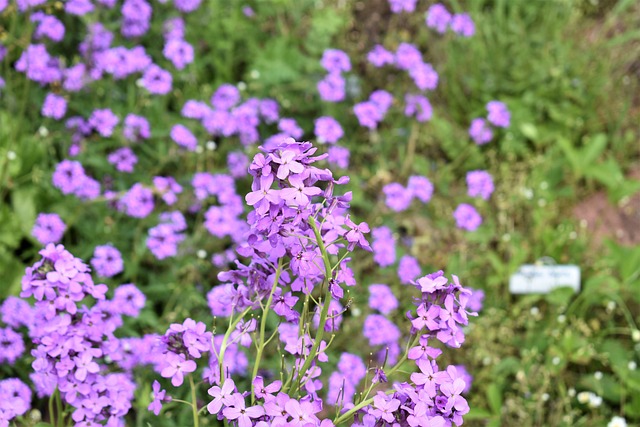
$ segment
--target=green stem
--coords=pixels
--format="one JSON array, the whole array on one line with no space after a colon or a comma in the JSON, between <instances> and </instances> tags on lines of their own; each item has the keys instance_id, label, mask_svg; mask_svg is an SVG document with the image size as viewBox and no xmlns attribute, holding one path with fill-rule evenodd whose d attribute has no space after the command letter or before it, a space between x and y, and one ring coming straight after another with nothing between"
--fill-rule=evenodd
<instances>
[{"instance_id":1,"label":"green stem","mask_svg":"<svg viewBox=\"0 0 640 427\"><path fill-rule=\"evenodd\" d=\"M269 297L263 310L260 328L260 331L257 349L256 359L254 365L252 379L256 378L259 368L264 348L266 345L264 340L265 336L267 317L273 300L273 296L277 288L282 270L283 261L280 257L279 263ZM255 393L253 381L251 382L251 395L252 405L255 401Z\"/></svg>"},{"instance_id":2,"label":"green stem","mask_svg":"<svg viewBox=\"0 0 640 427\"><path fill-rule=\"evenodd\" d=\"M314 232L318 246L321 252L325 268L325 281L327 285L325 295L323 307L320 316L320 320L312 348L309 354L298 374L297 381L292 381L292 386L288 393L292 396L295 391L299 390L302 377L309 369L316 356L317 351L321 343L327 318L331 297L329 282L332 276L332 269L327 251L322 238L320 231L314 218L310 215L309 223Z\"/></svg>"},{"instance_id":3,"label":"green stem","mask_svg":"<svg viewBox=\"0 0 640 427\"><path fill-rule=\"evenodd\" d=\"M373 402L374 397L365 400L355 406L350 410L345 413L341 416L334 420L334 425L337 426L341 423L347 420L351 416L361 409L369 405ZM385 394L391 394L396 391L392 389L385 391Z\"/></svg>"},{"instance_id":4,"label":"green stem","mask_svg":"<svg viewBox=\"0 0 640 427\"><path fill-rule=\"evenodd\" d=\"M58 417L57 421L58 427L64 427L64 416L63 412L62 405L61 397L59 389L56 388L55 393L54 391L55 397Z\"/></svg>"},{"instance_id":5,"label":"green stem","mask_svg":"<svg viewBox=\"0 0 640 427\"><path fill-rule=\"evenodd\" d=\"M54 402L55 390L51 395L49 399L48 405L49 413L49 420L52 427L56 427L55 426L54 406Z\"/></svg>"},{"instance_id":6,"label":"green stem","mask_svg":"<svg viewBox=\"0 0 640 427\"><path fill-rule=\"evenodd\" d=\"M224 357L228 340L231 334L237 325L251 309L251 307L248 307L240 314L236 320L233 319L233 310L230 319L230 324L224 336L221 346L219 356L218 354L219 361L218 361L220 373L220 385L224 385Z\"/></svg>"},{"instance_id":7,"label":"green stem","mask_svg":"<svg viewBox=\"0 0 640 427\"><path fill-rule=\"evenodd\" d=\"M189 379L191 390L191 400L192 400L191 404L193 413L194 427L199 427L199 421L197 404L196 389L193 378L193 374L189 374Z\"/></svg>"}]
</instances>

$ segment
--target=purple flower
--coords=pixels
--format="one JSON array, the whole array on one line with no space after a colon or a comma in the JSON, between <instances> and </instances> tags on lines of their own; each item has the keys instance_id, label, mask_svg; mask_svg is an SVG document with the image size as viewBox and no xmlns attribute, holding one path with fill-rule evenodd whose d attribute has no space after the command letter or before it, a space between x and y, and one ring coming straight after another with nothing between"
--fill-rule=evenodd
<instances>
[{"instance_id":1,"label":"purple flower","mask_svg":"<svg viewBox=\"0 0 640 427\"><path fill-rule=\"evenodd\" d=\"M52 179L54 186L61 190L62 194L69 194L74 192L82 183L86 177L84 169L80 163L76 161L64 160L56 166L56 170L53 174Z\"/></svg>"},{"instance_id":2,"label":"purple flower","mask_svg":"<svg viewBox=\"0 0 640 427\"><path fill-rule=\"evenodd\" d=\"M31 407L32 394L30 388L18 378L8 378L6 379L0 380L0 424L4 421L8 421L15 417L24 415ZM9 426L8 423L3 425Z\"/></svg>"},{"instance_id":3,"label":"purple flower","mask_svg":"<svg viewBox=\"0 0 640 427\"><path fill-rule=\"evenodd\" d=\"M284 133L297 140L303 136L304 132L296 123L295 119L289 118L280 118L278 125L278 129Z\"/></svg>"},{"instance_id":4,"label":"purple flower","mask_svg":"<svg viewBox=\"0 0 640 427\"><path fill-rule=\"evenodd\" d=\"M72 15L83 16L93 11L95 6L88 0L70 0L65 3L65 12L66 12Z\"/></svg>"},{"instance_id":5,"label":"purple flower","mask_svg":"<svg viewBox=\"0 0 640 427\"><path fill-rule=\"evenodd\" d=\"M400 332L396 325L385 317L377 314L370 314L365 320L363 330L363 335L369 340L369 344L372 346L387 344L396 343L400 337Z\"/></svg>"},{"instance_id":6,"label":"purple flower","mask_svg":"<svg viewBox=\"0 0 640 427\"><path fill-rule=\"evenodd\" d=\"M466 176L466 180L468 188L468 195L471 197L480 197L485 200L488 200L494 190L494 186L492 176L487 171L477 170L468 172Z\"/></svg>"},{"instance_id":7,"label":"purple flower","mask_svg":"<svg viewBox=\"0 0 640 427\"><path fill-rule=\"evenodd\" d=\"M112 277L122 272L124 266L122 257L120 251L111 245L102 245L95 248L91 264L95 269L97 274L103 277Z\"/></svg>"},{"instance_id":8,"label":"purple flower","mask_svg":"<svg viewBox=\"0 0 640 427\"><path fill-rule=\"evenodd\" d=\"M234 308L233 303L236 293L233 284L222 284L213 288L207 295L207 299L209 307L213 316L228 317L232 314Z\"/></svg>"},{"instance_id":9,"label":"purple flower","mask_svg":"<svg viewBox=\"0 0 640 427\"><path fill-rule=\"evenodd\" d=\"M395 243L393 235L390 229L384 225L373 229L372 234L373 240L372 247L374 254L374 260L380 267L386 267L394 264L396 258Z\"/></svg>"},{"instance_id":10,"label":"purple flower","mask_svg":"<svg viewBox=\"0 0 640 427\"><path fill-rule=\"evenodd\" d=\"M349 58L345 52L340 50L334 49L326 49L323 54L321 61L322 67L329 73L336 73L347 72L351 70L351 64Z\"/></svg>"},{"instance_id":11,"label":"purple flower","mask_svg":"<svg viewBox=\"0 0 640 427\"><path fill-rule=\"evenodd\" d=\"M393 96L388 92L384 90L376 90L370 94L369 99L372 103L376 105L379 110L381 115L384 116L393 103Z\"/></svg>"},{"instance_id":12,"label":"purple flower","mask_svg":"<svg viewBox=\"0 0 640 427\"><path fill-rule=\"evenodd\" d=\"M181 354L176 354L169 351L166 355L167 366L161 371L161 376L165 378L171 378L171 382L174 387L179 387L184 382L184 374L194 372L197 367L196 363L192 360L186 360L185 356Z\"/></svg>"},{"instance_id":13,"label":"purple flower","mask_svg":"<svg viewBox=\"0 0 640 427\"><path fill-rule=\"evenodd\" d=\"M124 147L117 150L110 154L107 158L109 162L115 166L117 171L129 173L133 172L134 167L138 160L136 156L132 150L128 147Z\"/></svg>"},{"instance_id":14,"label":"purple flower","mask_svg":"<svg viewBox=\"0 0 640 427\"><path fill-rule=\"evenodd\" d=\"M328 150L328 156L327 160L330 164L335 165L339 167L344 169L348 168L349 164L350 152L348 148L337 146L331 146Z\"/></svg>"},{"instance_id":15,"label":"purple flower","mask_svg":"<svg viewBox=\"0 0 640 427\"><path fill-rule=\"evenodd\" d=\"M163 50L163 55L172 62L175 67L179 70L183 69L194 60L194 52L193 48L190 44L183 40L175 38L171 38L166 43Z\"/></svg>"},{"instance_id":16,"label":"purple flower","mask_svg":"<svg viewBox=\"0 0 640 427\"><path fill-rule=\"evenodd\" d=\"M317 87L319 93L322 100L329 102L339 102L345 99L345 80L340 74L330 73L323 79L318 82Z\"/></svg>"},{"instance_id":17,"label":"purple flower","mask_svg":"<svg viewBox=\"0 0 640 427\"><path fill-rule=\"evenodd\" d=\"M253 425L252 419L258 418L264 415L264 409L262 406L258 405L247 407L243 396L239 393L236 393L231 396L229 404L223 411L224 417L229 420L237 420L238 427L252 427Z\"/></svg>"},{"instance_id":18,"label":"purple flower","mask_svg":"<svg viewBox=\"0 0 640 427\"><path fill-rule=\"evenodd\" d=\"M137 317L145 304L146 298L144 294L133 284L123 284L116 288L114 292L113 302L114 302L117 312L124 315L132 317Z\"/></svg>"},{"instance_id":19,"label":"purple flower","mask_svg":"<svg viewBox=\"0 0 640 427\"><path fill-rule=\"evenodd\" d=\"M282 386L282 381L275 381L265 387L264 382L262 376L257 376L253 381L255 392L256 397L260 399L265 399L273 397L273 394L278 392Z\"/></svg>"},{"instance_id":20,"label":"purple flower","mask_svg":"<svg viewBox=\"0 0 640 427\"><path fill-rule=\"evenodd\" d=\"M49 243L56 243L60 241L66 229L66 225L58 215L54 213L46 214L48 213L39 213L32 230L32 234L41 244L45 245Z\"/></svg>"},{"instance_id":21,"label":"purple flower","mask_svg":"<svg viewBox=\"0 0 640 427\"><path fill-rule=\"evenodd\" d=\"M243 153L239 151L230 152L227 157L227 164L230 174L235 178L242 178L248 174L249 161L247 156Z\"/></svg>"},{"instance_id":22,"label":"purple flower","mask_svg":"<svg viewBox=\"0 0 640 427\"><path fill-rule=\"evenodd\" d=\"M238 103L239 103L241 98L239 90L235 86L228 84L222 84L216 91L213 95L210 101L212 106L220 110L229 110Z\"/></svg>"},{"instance_id":23,"label":"purple flower","mask_svg":"<svg viewBox=\"0 0 640 427\"><path fill-rule=\"evenodd\" d=\"M413 280L420 275L421 269L417 259L409 255L404 255L400 260L398 267L398 276L402 284L408 284Z\"/></svg>"},{"instance_id":24,"label":"purple flower","mask_svg":"<svg viewBox=\"0 0 640 427\"><path fill-rule=\"evenodd\" d=\"M406 12L411 13L415 11L417 0L389 0L390 7L392 12L398 14L396 13Z\"/></svg>"},{"instance_id":25,"label":"purple flower","mask_svg":"<svg viewBox=\"0 0 640 427\"><path fill-rule=\"evenodd\" d=\"M198 143L196 138L190 130L181 124L178 124L173 126L171 130L170 135L174 142L190 151L195 151Z\"/></svg>"},{"instance_id":26,"label":"purple flower","mask_svg":"<svg viewBox=\"0 0 640 427\"><path fill-rule=\"evenodd\" d=\"M153 412L157 417L162 409L162 403L172 401L171 396L166 396L166 390L161 390L161 384L156 380L154 380L153 387L153 401L148 405L148 410Z\"/></svg>"},{"instance_id":27,"label":"purple flower","mask_svg":"<svg viewBox=\"0 0 640 427\"><path fill-rule=\"evenodd\" d=\"M201 0L175 0L174 3L176 9L182 12L187 13L193 12L195 10L200 6L201 2Z\"/></svg>"},{"instance_id":28,"label":"purple flower","mask_svg":"<svg viewBox=\"0 0 640 427\"><path fill-rule=\"evenodd\" d=\"M481 118L476 118L472 120L469 130L469 134L470 136L476 144L481 145L485 144L491 141L493 137L493 133L491 129L488 125L485 119Z\"/></svg>"},{"instance_id":29,"label":"purple flower","mask_svg":"<svg viewBox=\"0 0 640 427\"><path fill-rule=\"evenodd\" d=\"M25 349L24 343L21 335L9 327L5 328L0 328L0 363L4 364L5 363L12 365L21 357Z\"/></svg>"},{"instance_id":30,"label":"purple flower","mask_svg":"<svg viewBox=\"0 0 640 427\"><path fill-rule=\"evenodd\" d=\"M22 326L30 328L33 321L34 312L31 306L24 300L10 295L2 304L0 307L1 320L8 325L16 329Z\"/></svg>"},{"instance_id":31,"label":"purple flower","mask_svg":"<svg viewBox=\"0 0 640 427\"><path fill-rule=\"evenodd\" d=\"M464 37L472 37L475 33L475 26L473 20L468 14L464 13L462 14L454 14L451 23L451 27L452 31Z\"/></svg>"},{"instance_id":32,"label":"purple flower","mask_svg":"<svg viewBox=\"0 0 640 427\"><path fill-rule=\"evenodd\" d=\"M64 38L65 28L61 21L54 17L45 14L41 12L36 12L31 17L31 22L39 22L34 33L34 38L39 39L46 37L55 42L59 42Z\"/></svg>"},{"instance_id":33,"label":"purple flower","mask_svg":"<svg viewBox=\"0 0 640 427\"><path fill-rule=\"evenodd\" d=\"M353 110L361 126L366 127L370 129L375 129L380 121L382 120L383 114L380 109L378 105L371 101L367 101L356 104L353 108Z\"/></svg>"},{"instance_id":34,"label":"purple flower","mask_svg":"<svg viewBox=\"0 0 640 427\"><path fill-rule=\"evenodd\" d=\"M142 84L150 93L162 95L167 94L172 89L172 76L168 71L164 70L157 65L151 64L144 72L142 79Z\"/></svg>"},{"instance_id":35,"label":"purple flower","mask_svg":"<svg viewBox=\"0 0 640 427\"><path fill-rule=\"evenodd\" d=\"M435 90L438 84L439 78L438 74L430 64L426 63L417 63L411 67L409 71L409 74L418 88L423 91L428 90Z\"/></svg>"},{"instance_id":36,"label":"purple flower","mask_svg":"<svg viewBox=\"0 0 640 427\"><path fill-rule=\"evenodd\" d=\"M126 139L132 142L139 142L143 139L147 139L150 138L151 134L149 122L144 117L132 114L128 114L125 119L124 123L124 127L123 134Z\"/></svg>"},{"instance_id":37,"label":"purple flower","mask_svg":"<svg viewBox=\"0 0 640 427\"><path fill-rule=\"evenodd\" d=\"M367 59L370 63L376 67L381 67L388 64L392 65L395 61L395 58L393 54L380 45L376 45L367 55Z\"/></svg>"},{"instance_id":38,"label":"purple flower","mask_svg":"<svg viewBox=\"0 0 640 427\"><path fill-rule=\"evenodd\" d=\"M432 116L432 109L431 105L429 101L426 97L419 95L415 95L407 94L405 97L405 101L406 105L405 107L404 114L408 117L415 116L418 122L425 122L430 120Z\"/></svg>"},{"instance_id":39,"label":"purple flower","mask_svg":"<svg viewBox=\"0 0 640 427\"><path fill-rule=\"evenodd\" d=\"M456 209L453 214L455 220L458 227L464 230L470 231L474 231L480 226L482 222L482 218L473 206L468 204L463 203L459 205Z\"/></svg>"},{"instance_id":40,"label":"purple flower","mask_svg":"<svg viewBox=\"0 0 640 427\"><path fill-rule=\"evenodd\" d=\"M385 203L388 207L397 212L405 211L410 205L412 200L413 195L413 191L407 189L398 183L391 183L383 186L383 192L386 196Z\"/></svg>"},{"instance_id":41,"label":"purple flower","mask_svg":"<svg viewBox=\"0 0 640 427\"><path fill-rule=\"evenodd\" d=\"M344 134L343 130L338 121L333 118L329 116L325 116L319 118L315 120L315 129L314 131L319 143L328 143L332 144L337 142Z\"/></svg>"},{"instance_id":42,"label":"purple flower","mask_svg":"<svg viewBox=\"0 0 640 427\"><path fill-rule=\"evenodd\" d=\"M114 128L119 123L119 119L109 108L103 109L94 110L88 120L88 124L103 137L110 137L113 133Z\"/></svg>"},{"instance_id":43,"label":"purple flower","mask_svg":"<svg viewBox=\"0 0 640 427\"><path fill-rule=\"evenodd\" d=\"M44 117L49 117L58 120L62 119L66 113L67 109L67 102L65 98L61 96L52 93L48 93L46 97L43 104L42 108L41 113Z\"/></svg>"},{"instance_id":44,"label":"purple flower","mask_svg":"<svg viewBox=\"0 0 640 427\"><path fill-rule=\"evenodd\" d=\"M369 412L378 418L382 418L384 420L389 423L395 423L395 417L393 413L400 407L401 402L397 399L391 398L382 392L379 392L374 398L374 409Z\"/></svg>"},{"instance_id":45,"label":"purple flower","mask_svg":"<svg viewBox=\"0 0 640 427\"><path fill-rule=\"evenodd\" d=\"M409 177L407 186L407 190L411 192L413 196L420 200L421 202L426 203L430 201L433 194L434 188L432 183L426 177L422 176L418 176L414 175Z\"/></svg>"},{"instance_id":46,"label":"purple flower","mask_svg":"<svg viewBox=\"0 0 640 427\"><path fill-rule=\"evenodd\" d=\"M498 101L489 101L486 106L488 113L488 121L495 126L499 127L506 128L510 126L510 118L511 116L505 103Z\"/></svg>"},{"instance_id":47,"label":"purple flower","mask_svg":"<svg viewBox=\"0 0 640 427\"><path fill-rule=\"evenodd\" d=\"M370 294L369 301L369 306L373 309L375 309L386 315L390 314L394 310L398 308L398 301L389 287L383 284L373 284L368 286Z\"/></svg>"},{"instance_id":48,"label":"purple flower","mask_svg":"<svg viewBox=\"0 0 640 427\"><path fill-rule=\"evenodd\" d=\"M129 216L137 218L144 218L147 216L153 211L154 207L153 193L150 189L146 188L140 183L135 183L129 190L119 201L118 204L119 209L124 211Z\"/></svg>"},{"instance_id":49,"label":"purple flower","mask_svg":"<svg viewBox=\"0 0 640 427\"><path fill-rule=\"evenodd\" d=\"M213 400L207 405L207 409L209 413L214 415L218 414L221 410L223 406L229 406L233 402L232 397L235 389L235 385L233 379L227 378L221 388L215 385L208 390L208 394L213 397Z\"/></svg>"},{"instance_id":50,"label":"purple flower","mask_svg":"<svg viewBox=\"0 0 640 427\"><path fill-rule=\"evenodd\" d=\"M423 63L422 56L420 52L414 44L404 43L404 42L399 44L395 54L395 61L398 68L400 69L409 71L414 67L418 66Z\"/></svg>"},{"instance_id":51,"label":"purple flower","mask_svg":"<svg viewBox=\"0 0 640 427\"><path fill-rule=\"evenodd\" d=\"M445 33L452 19L451 15L443 5L439 3L434 4L428 9L426 17L426 25L441 34Z\"/></svg>"}]
</instances>

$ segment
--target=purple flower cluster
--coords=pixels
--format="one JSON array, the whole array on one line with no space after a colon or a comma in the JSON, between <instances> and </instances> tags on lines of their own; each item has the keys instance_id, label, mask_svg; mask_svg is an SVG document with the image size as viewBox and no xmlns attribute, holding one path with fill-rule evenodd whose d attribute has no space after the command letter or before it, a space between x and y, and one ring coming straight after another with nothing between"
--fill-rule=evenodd
<instances>
[{"instance_id":1,"label":"purple flower cluster","mask_svg":"<svg viewBox=\"0 0 640 427\"><path fill-rule=\"evenodd\" d=\"M66 225L62 220L58 214L52 213L40 213L36 219L34 226L32 230L32 235L43 245L50 243L58 243L62 238L66 229Z\"/></svg>"},{"instance_id":2,"label":"purple flower cluster","mask_svg":"<svg viewBox=\"0 0 640 427\"><path fill-rule=\"evenodd\" d=\"M30 388L18 378L7 378L0 381L0 425L8 427L11 420L26 413L31 407L32 394Z\"/></svg>"},{"instance_id":3,"label":"purple flower cluster","mask_svg":"<svg viewBox=\"0 0 640 427\"><path fill-rule=\"evenodd\" d=\"M91 264L94 268L97 274L102 277L112 277L120 273L124 270L124 263L120 251L112 245L102 245L95 248Z\"/></svg>"},{"instance_id":4,"label":"purple flower cluster","mask_svg":"<svg viewBox=\"0 0 640 427\"><path fill-rule=\"evenodd\" d=\"M156 258L160 260L170 257L175 257L178 252L178 245L184 240L185 236L184 232L187 227L185 219L180 211L164 212L160 216L160 223L154 227L149 229L146 244L149 249Z\"/></svg>"},{"instance_id":5,"label":"purple flower cluster","mask_svg":"<svg viewBox=\"0 0 640 427\"><path fill-rule=\"evenodd\" d=\"M322 100L329 102L339 102L345 100L345 89L346 83L342 73L347 72L351 70L351 63L349 58L345 52L335 49L326 49L321 60L321 65L328 73L323 79L318 82L317 89Z\"/></svg>"},{"instance_id":6,"label":"purple flower cluster","mask_svg":"<svg viewBox=\"0 0 640 427\"><path fill-rule=\"evenodd\" d=\"M475 231L482 223L482 218L475 208L471 205L465 203L461 203L456 209L453 214L457 226L462 229L468 231Z\"/></svg>"},{"instance_id":7,"label":"purple flower cluster","mask_svg":"<svg viewBox=\"0 0 640 427\"><path fill-rule=\"evenodd\" d=\"M434 4L428 9L426 17L426 25L430 28L443 35L449 28L455 33L464 37L472 37L475 33L475 25L471 17L465 13L452 15L446 8L445 6L439 3Z\"/></svg>"},{"instance_id":8,"label":"purple flower cluster","mask_svg":"<svg viewBox=\"0 0 640 427\"><path fill-rule=\"evenodd\" d=\"M493 137L493 132L490 126L490 124L496 127L505 128L509 127L511 116L506 105L499 101L491 101L487 103L486 107L488 114L487 118L476 118L472 120L469 130L469 135L477 145L482 145L490 142Z\"/></svg>"},{"instance_id":9,"label":"purple flower cluster","mask_svg":"<svg viewBox=\"0 0 640 427\"><path fill-rule=\"evenodd\" d=\"M95 285L89 273L89 267L73 256L60 245L50 244L40 252L43 258L27 270L23 278L21 298L33 297L36 301L33 309L28 305L22 308L33 312L33 319L28 326L30 337L35 346L31 353L34 358L32 380L40 397L50 395L58 388L65 403L73 407L72 418L77 426L93 425L106 421L111 425L117 425L130 409L135 387L130 374L114 372L109 366L110 362L121 359L120 341L113 333L122 323L121 315L137 315L144 302L144 296L131 285L125 285L117 289L114 300L105 300L106 285ZM89 297L96 302L90 307L84 304ZM7 311L3 305L3 320ZM14 310L20 306L14 305Z\"/></svg>"},{"instance_id":10,"label":"purple flower cluster","mask_svg":"<svg viewBox=\"0 0 640 427\"><path fill-rule=\"evenodd\" d=\"M386 197L385 202L388 207L397 212L407 210L415 197L423 203L428 203L431 199L434 190L433 185L425 176L410 176L406 188L396 182L388 184L383 187L383 192Z\"/></svg>"},{"instance_id":11,"label":"purple flower cluster","mask_svg":"<svg viewBox=\"0 0 640 427\"><path fill-rule=\"evenodd\" d=\"M466 180L468 189L468 195L471 197L480 197L485 200L488 200L494 190L494 185L492 177L487 171L477 170L468 172L466 176Z\"/></svg>"},{"instance_id":12,"label":"purple flower cluster","mask_svg":"<svg viewBox=\"0 0 640 427\"><path fill-rule=\"evenodd\" d=\"M395 239L394 238L391 229L385 226L381 226L373 229L372 234L373 241L372 245L374 261L381 267L386 267L394 264L396 259Z\"/></svg>"}]
</instances>

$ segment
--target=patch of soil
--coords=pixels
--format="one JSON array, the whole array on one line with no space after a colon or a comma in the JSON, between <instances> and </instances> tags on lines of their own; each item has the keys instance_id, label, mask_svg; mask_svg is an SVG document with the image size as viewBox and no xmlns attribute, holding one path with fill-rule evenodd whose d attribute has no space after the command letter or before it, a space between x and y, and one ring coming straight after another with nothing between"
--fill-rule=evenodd
<instances>
[{"instance_id":1,"label":"patch of soil","mask_svg":"<svg viewBox=\"0 0 640 427\"><path fill-rule=\"evenodd\" d=\"M605 192L602 191L594 194L574 207L574 216L581 221L586 221L586 228L589 232L594 249L600 248L604 240L609 238L614 240L620 244L629 246L640 245L640 191L617 206L609 201ZM630 175L630 179L640 179L640 165L636 167Z\"/></svg>"}]
</instances>

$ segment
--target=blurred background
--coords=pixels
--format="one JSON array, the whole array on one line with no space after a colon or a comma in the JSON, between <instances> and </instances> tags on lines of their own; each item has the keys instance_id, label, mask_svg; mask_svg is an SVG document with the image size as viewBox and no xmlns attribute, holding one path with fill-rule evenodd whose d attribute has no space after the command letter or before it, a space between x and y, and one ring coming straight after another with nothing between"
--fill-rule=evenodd
<instances>
[{"instance_id":1,"label":"blurred background","mask_svg":"<svg viewBox=\"0 0 640 427\"><path fill-rule=\"evenodd\" d=\"M472 411L464 420L471 426L604 426L621 416L628 425L640 425L640 107L640 3L632 0L454 0L441 2L452 13L467 13L475 25L472 36L434 30L425 24L425 15L434 2L419 0L413 12L393 13L390 0L291 0L247 1L207 0L196 12L184 14L184 37L193 47L196 59L179 70L164 54L168 20L176 15L172 5L153 1L153 18L147 33L130 39L121 35L120 7L80 16L66 14L60 1L37 6L66 24L64 40L45 45L64 66L77 62L91 25L98 22L115 34L113 45L144 46L148 55L173 75L171 92L160 97L146 91L138 73L118 78L108 72L76 92L58 82L36 82L16 70L21 55L37 37L38 22L12 2L0 10L0 40L6 51L0 58L0 173L0 300L19 293L24 269L36 261L43 243L33 234L39 213L57 213L66 226L60 241L74 254L88 262L97 245L112 244L123 254L124 272L103 281L110 286L133 282L147 295L147 305L138 319L127 319L121 333L132 335L164 331L169 324L193 315L210 324L212 319L204 295L217 284L216 272L229 266L233 238L211 232L204 209L193 209L193 201L180 197L172 209L182 210L189 225L175 257L160 260L146 247L147 231L158 223L159 210L142 220L118 210L114 198L139 182L150 185L153 176L173 176L186 190L195 172L229 173L235 156L251 158L260 143L245 144L236 136L214 135L185 116L183 107L188 100L207 101L221 84L233 84L244 99L274 99L281 117L294 118L305 140L317 141L316 118L329 115L339 121L345 134L336 145L322 144L320 152L341 147L330 155L336 175L349 175L354 217L374 228L387 227L394 250L392 262L383 267L366 252L354 259L356 278L363 290L350 293L349 323L338 349L363 338L359 319L367 312L368 285L389 284L402 303L390 317L400 319L413 305L402 273L415 259L422 274L442 269L485 295L479 316L471 321L463 348L444 355L453 363L465 366L474 379L468 398ZM581 267L581 292L560 288L545 294L512 295L508 279L524 264L534 264L542 259ZM109 107L122 122L129 112L148 118L152 138L136 145L121 135L82 134L66 119ZM437 88L420 92L406 71L373 65L366 57L378 44L393 52L403 43L413 44L438 74ZM77 159L102 188L95 198L66 195L52 184L52 175L62 160ZM351 70L344 73L344 100L329 103L320 96L316 85L328 75L320 61L326 49L342 49L350 58ZM389 183L407 184L410 176L427 176L435 189L427 204L416 200L399 210L390 206ZM495 127L488 143L476 144L468 132L473 119L486 117L488 101L504 102L510 114L509 127ZM393 94L393 105L375 128L364 127L352 108L378 89ZM149 385L145 386L130 425L186 426L181 414L169 412L161 421L146 412ZM404 109L406 93L424 93L433 111L429 121L409 118ZM467 173L479 170L490 173L495 189L486 199L468 195ZM473 232L460 228L452 214L461 203L471 204L483 221ZM138 160L132 173L118 172L108 156L122 146L133 148ZM171 138L172 127L180 122L190 127L199 147L187 153ZM42 112L47 93L58 93L69 101L62 121ZM0 365L0 376L28 377L31 361L25 358L14 366ZM260 123L259 141L288 130ZM251 182L240 170L235 179L238 195L246 194Z\"/></svg>"}]
</instances>

